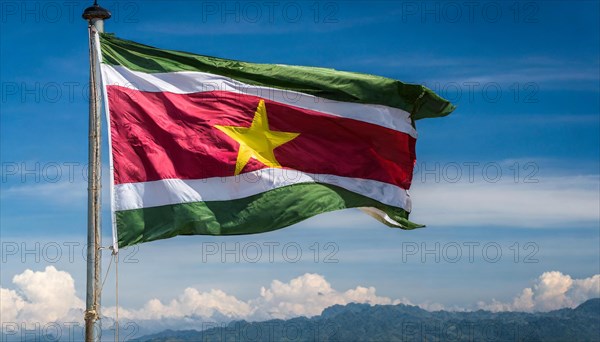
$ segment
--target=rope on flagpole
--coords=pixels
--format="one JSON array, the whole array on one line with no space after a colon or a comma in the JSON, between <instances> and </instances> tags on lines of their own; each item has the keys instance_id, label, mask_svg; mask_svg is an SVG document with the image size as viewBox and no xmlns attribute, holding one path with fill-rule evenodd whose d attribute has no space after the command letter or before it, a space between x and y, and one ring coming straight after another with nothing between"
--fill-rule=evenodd
<instances>
[{"instance_id":1,"label":"rope on flagpole","mask_svg":"<svg viewBox=\"0 0 600 342\"><path fill-rule=\"evenodd\" d=\"M118 256L118 252L115 252L111 245L105 249L112 249L111 257L103 280L101 285L100 292L103 293L104 286L110 272L111 266L114 262L115 266L115 326L115 342L119 342L119 289L118 264L119 260ZM101 316L99 319L101 320Z\"/></svg>"},{"instance_id":2,"label":"rope on flagpole","mask_svg":"<svg viewBox=\"0 0 600 342\"><path fill-rule=\"evenodd\" d=\"M114 251L112 251L110 260L103 280L101 285L100 292L101 293L103 292L104 286L110 272L111 266L114 262L115 266L115 326L115 342L119 342L119 283L118 262L119 264L118 252L115 252L112 246L105 249L110 249ZM98 318L101 320L101 317Z\"/></svg>"},{"instance_id":3,"label":"rope on flagpole","mask_svg":"<svg viewBox=\"0 0 600 342\"><path fill-rule=\"evenodd\" d=\"M106 271L104 278L101 285L100 292L101 294L104 287L104 285L105 283L111 268L111 264L113 263L114 256L111 256L111 258L109 262L109 264Z\"/></svg>"},{"instance_id":4,"label":"rope on flagpole","mask_svg":"<svg viewBox=\"0 0 600 342\"><path fill-rule=\"evenodd\" d=\"M114 256L111 255L111 257L104 277L99 288L97 290L101 295L103 292L104 286L107 279L113 262ZM102 326L102 317L100 314L97 318L97 320L100 324L100 330ZM108 249L107 247L100 247L99 250Z\"/></svg>"}]
</instances>

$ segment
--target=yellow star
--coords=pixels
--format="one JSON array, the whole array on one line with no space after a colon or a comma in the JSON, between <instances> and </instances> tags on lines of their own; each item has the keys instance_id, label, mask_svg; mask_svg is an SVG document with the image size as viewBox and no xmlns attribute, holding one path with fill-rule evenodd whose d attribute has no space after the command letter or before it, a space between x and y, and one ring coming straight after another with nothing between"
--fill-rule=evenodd
<instances>
[{"instance_id":1,"label":"yellow star","mask_svg":"<svg viewBox=\"0 0 600 342\"><path fill-rule=\"evenodd\" d=\"M215 125L214 127L226 134L231 138L238 142L240 146L236 162L236 167L234 175L238 175L243 169L251 158L258 160L267 166L281 168L281 166L274 156L273 150L297 137L300 133L295 133L275 131L269 129L268 119L264 101L261 99L259 103L250 127L225 126Z\"/></svg>"}]
</instances>

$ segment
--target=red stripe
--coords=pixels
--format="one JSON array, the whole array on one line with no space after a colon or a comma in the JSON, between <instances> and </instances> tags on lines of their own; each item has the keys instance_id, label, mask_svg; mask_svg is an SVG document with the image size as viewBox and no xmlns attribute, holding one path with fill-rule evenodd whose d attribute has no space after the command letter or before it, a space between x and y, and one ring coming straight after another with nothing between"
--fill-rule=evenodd
<instances>
[{"instance_id":1,"label":"red stripe","mask_svg":"<svg viewBox=\"0 0 600 342\"><path fill-rule=\"evenodd\" d=\"M259 102L259 97L222 91L181 94L162 92L143 92L115 86L108 86L115 184L150 181L169 178L190 179L234 176L238 143L213 126L218 125L249 127ZM408 190L410 186L415 158L415 139L407 134L358 120L343 118L295 107L264 99L271 130L301 133L297 138L277 148L274 153L280 164L284 167L309 173L328 174L357 178L366 178L397 185ZM265 168L261 162L251 159L244 169L243 173Z\"/></svg>"}]
</instances>

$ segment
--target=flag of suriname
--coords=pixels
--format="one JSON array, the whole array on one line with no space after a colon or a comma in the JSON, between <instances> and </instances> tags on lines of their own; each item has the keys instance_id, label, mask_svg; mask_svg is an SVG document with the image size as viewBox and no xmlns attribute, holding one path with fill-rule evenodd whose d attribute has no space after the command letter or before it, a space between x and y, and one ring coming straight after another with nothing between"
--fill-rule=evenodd
<instances>
[{"instance_id":1,"label":"flag of suriname","mask_svg":"<svg viewBox=\"0 0 600 342\"><path fill-rule=\"evenodd\" d=\"M416 130L413 121L423 118L445 116L455 107L425 87L377 76L312 67L250 63L159 49L101 33L97 40L100 46L102 82L109 123L112 179L112 202L114 234L119 247L180 235L208 234L213 235L249 234L277 230L321 213L348 208L360 208L389 226L409 229L420 227L408 220L411 204L409 193L415 161Z\"/></svg>"}]
</instances>

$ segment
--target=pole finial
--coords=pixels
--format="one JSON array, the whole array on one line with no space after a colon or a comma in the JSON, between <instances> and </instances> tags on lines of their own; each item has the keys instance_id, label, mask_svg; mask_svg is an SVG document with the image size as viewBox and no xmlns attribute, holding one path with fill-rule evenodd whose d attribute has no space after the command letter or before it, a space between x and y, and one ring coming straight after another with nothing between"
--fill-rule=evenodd
<instances>
[{"instance_id":1,"label":"pole finial","mask_svg":"<svg viewBox=\"0 0 600 342\"><path fill-rule=\"evenodd\" d=\"M82 15L82 18L89 21L93 19L103 19L101 20L109 19L111 16L111 12L106 9L98 5L97 0L95 0L93 5L85 9Z\"/></svg>"}]
</instances>

